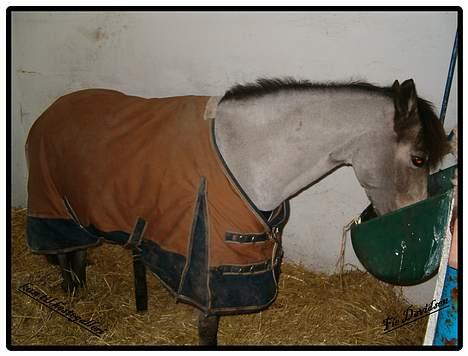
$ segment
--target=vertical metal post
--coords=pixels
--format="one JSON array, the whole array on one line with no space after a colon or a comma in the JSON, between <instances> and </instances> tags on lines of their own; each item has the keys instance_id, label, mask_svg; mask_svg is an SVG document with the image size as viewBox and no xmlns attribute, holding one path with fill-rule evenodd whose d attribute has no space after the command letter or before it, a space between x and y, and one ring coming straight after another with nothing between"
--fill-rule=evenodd
<instances>
[{"instance_id":1,"label":"vertical metal post","mask_svg":"<svg viewBox=\"0 0 468 356\"><path fill-rule=\"evenodd\" d=\"M433 298L439 301L443 294L444 289L447 288L446 276L448 268L448 260L451 244L451 239L450 224L449 224L443 246L443 250L435 289ZM457 29L454 42L444 93L440 115L440 119L443 125L444 123L454 72L457 57L458 43L458 29ZM425 338L423 344L426 345L437 345L435 338L436 331L439 331L439 334L443 333L447 331L442 329L441 321L439 317L438 313L432 313L429 318L426 330ZM458 336L455 337L454 346L458 346ZM452 217L450 213L450 217L449 221L451 221ZM449 136L449 141L451 138L449 134ZM438 335L439 338L442 335Z\"/></svg>"},{"instance_id":2,"label":"vertical metal post","mask_svg":"<svg viewBox=\"0 0 468 356\"><path fill-rule=\"evenodd\" d=\"M443 125L444 124L447 107L449 97L453 78L456 61L457 57L458 43L458 29L457 29L454 42L448 73L447 79L444 92L440 115L440 119Z\"/></svg>"}]
</instances>

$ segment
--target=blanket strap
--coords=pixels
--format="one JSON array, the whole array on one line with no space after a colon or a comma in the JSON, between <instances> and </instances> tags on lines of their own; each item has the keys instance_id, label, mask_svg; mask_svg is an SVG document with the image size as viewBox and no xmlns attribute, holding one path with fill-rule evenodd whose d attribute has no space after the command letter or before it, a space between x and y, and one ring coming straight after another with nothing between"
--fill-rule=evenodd
<instances>
[{"instance_id":1,"label":"blanket strap","mask_svg":"<svg viewBox=\"0 0 468 356\"><path fill-rule=\"evenodd\" d=\"M244 243L248 243L263 242L268 240L269 238L267 234L265 233L253 233L243 234L230 232L226 232L225 235L225 241L229 242Z\"/></svg>"},{"instance_id":2,"label":"blanket strap","mask_svg":"<svg viewBox=\"0 0 468 356\"><path fill-rule=\"evenodd\" d=\"M138 217L134 227L133 230L124 246L125 248L140 249L140 244L147 226L147 222L143 219L140 217Z\"/></svg>"},{"instance_id":3,"label":"blanket strap","mask_svg":"<svg viewBox=\"0 0 468 356\"><path fill-rule=\"evenodd\" d=\"M148 307L147 287L146 276L146 268L142 260L140 247L143 236L147 226L147 222L140 217L138 217L132 232L127 242L124 247L132 249L134 276L136 310L139 312L147 311Z\"/></svg>"}]
</instances>

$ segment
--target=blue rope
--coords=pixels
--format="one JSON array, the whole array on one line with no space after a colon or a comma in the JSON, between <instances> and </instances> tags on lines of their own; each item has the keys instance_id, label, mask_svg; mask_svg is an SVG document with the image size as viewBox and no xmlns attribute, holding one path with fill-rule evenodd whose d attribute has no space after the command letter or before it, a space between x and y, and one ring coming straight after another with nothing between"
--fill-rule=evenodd
<instances>
[{"instance_id":1,"label":"blue rope","mask_svg":"<svg viewBox=\"0 0 468 356\"><path fill-rule=\"evenodd\" d=\"M456 60L457 59L458 39L458 29L457 29L454 42L448 74L446 85L445 87L443 100L440 115L440 119L442 123L443 124L444 124L447 107L449 97L453 78Z\"/></svg>"}]
</instances>

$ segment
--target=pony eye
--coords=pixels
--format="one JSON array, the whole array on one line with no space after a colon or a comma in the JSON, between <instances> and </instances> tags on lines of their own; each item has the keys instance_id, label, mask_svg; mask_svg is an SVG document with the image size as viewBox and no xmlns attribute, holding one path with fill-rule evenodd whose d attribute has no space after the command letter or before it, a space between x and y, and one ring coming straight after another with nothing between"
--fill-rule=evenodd
<instances>
[{"instance_id":1,"label":"pony eye","mask_svg":"<svg viewBox=\"0 0 468 356\"><path fill-rule=\"evenodd\" d=\"M419 156L413 156L411 157L413 165L417 167L422 167L425 163L426 162L424 158Z\"/></svg>"}]
</instances>

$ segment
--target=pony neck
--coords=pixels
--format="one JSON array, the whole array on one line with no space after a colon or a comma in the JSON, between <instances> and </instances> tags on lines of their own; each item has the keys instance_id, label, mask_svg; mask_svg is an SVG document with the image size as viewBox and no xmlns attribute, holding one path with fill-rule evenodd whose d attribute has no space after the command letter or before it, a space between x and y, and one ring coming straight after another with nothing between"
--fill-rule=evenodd
<instances>
[{"instance_id":1,"label":"pony neck","mask_svg":"<svg viewBox=\"0 0 468 356\"><path fill-rule=\"evenodd\" d=\"M393 103L389 98L371 93L347 90L307 90L309 91L282 92L244 100L229 100L221 102L217 110L215 125L215 137L220 152L230 170L242 188L259 210L272 210L284 201L326 175L340 165L352 163L352 156L356 149L362 146L362 136L375 132L380 134L386 130L390 133L393 126Z\"/></svg>"}]
</instances>

